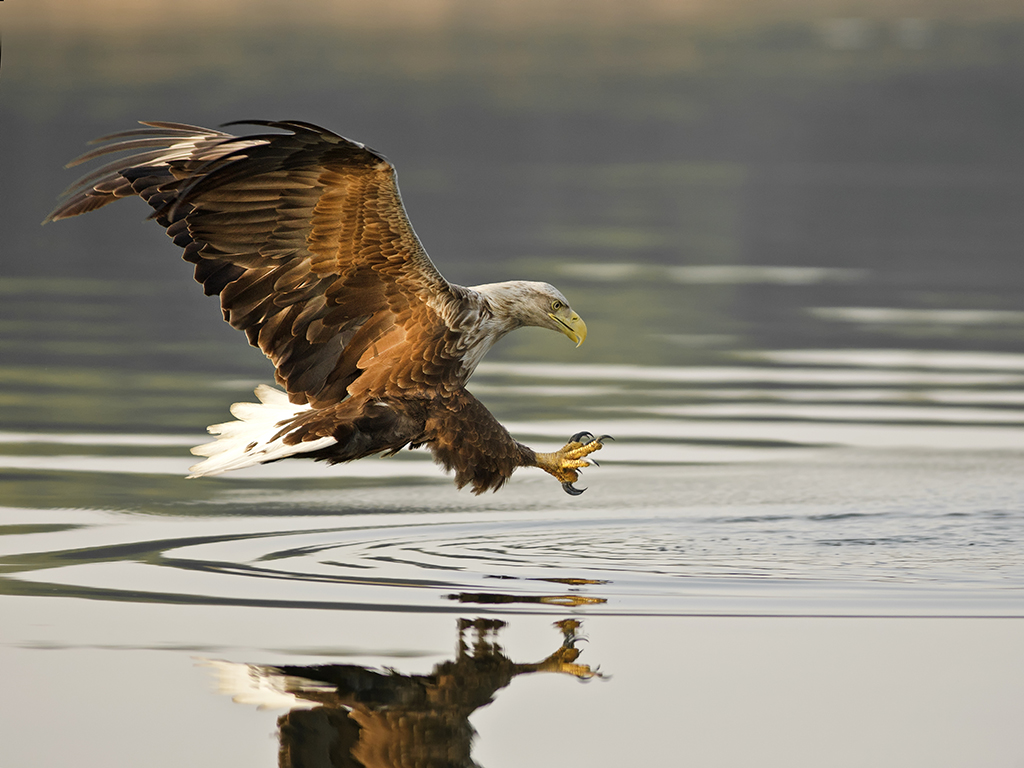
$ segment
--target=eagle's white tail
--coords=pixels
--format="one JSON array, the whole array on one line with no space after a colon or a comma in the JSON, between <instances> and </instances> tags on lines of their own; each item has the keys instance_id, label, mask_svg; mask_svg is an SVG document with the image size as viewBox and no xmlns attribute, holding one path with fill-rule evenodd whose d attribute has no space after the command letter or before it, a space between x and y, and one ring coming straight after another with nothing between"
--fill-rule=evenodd
<instances>
[{"instance_id":1,"label":"eagle's white tail","mask_svg":"<svg viewBox=\"0 0 1024 768\"><path fill-rule=\"evenodd\" d=\"M286 393L267 385L259 385L254 392L261 403L242 402L233 404L230 411L238 420L210 426L207 431L218 436L216 440L190 449L194 455L209 457L190 467L190 478L216 474L322 449L335 443L334 438L327 437L291 445L285 444L283 436L277 436L285 423L299 414L311 409L310 405L295 405L289 401Z\"/></svg>"}]
</instances>

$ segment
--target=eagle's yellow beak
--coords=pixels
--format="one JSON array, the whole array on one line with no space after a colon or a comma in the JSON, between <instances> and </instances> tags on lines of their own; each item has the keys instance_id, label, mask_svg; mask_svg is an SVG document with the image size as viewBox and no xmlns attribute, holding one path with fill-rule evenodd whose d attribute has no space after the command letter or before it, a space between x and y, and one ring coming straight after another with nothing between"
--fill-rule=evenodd
<instances>
[{"instance_id":1,"label":"eagle's yellow beak","mask_svg":"<svg viewBox=\"0 0 1024 768\"><path fill-rule=\"evenodd\" d=\"M559 325L559 329L568 337L575 342L577 347L581 345L586 338L587 334L587 328L585 322L575 313L566 319L550 312L549 316Z\"/></svg>"}]
</instances>

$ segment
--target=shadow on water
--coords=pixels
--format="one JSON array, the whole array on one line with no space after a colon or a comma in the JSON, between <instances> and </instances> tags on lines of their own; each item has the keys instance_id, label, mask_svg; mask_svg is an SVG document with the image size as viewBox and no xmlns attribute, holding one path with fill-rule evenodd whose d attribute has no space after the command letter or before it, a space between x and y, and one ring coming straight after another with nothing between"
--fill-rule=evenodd
<instances>
[{"instance_id":1,"label":"shadow on water","mask_svg":"<svg viewBox=\"0 0 1024 768\"><path fill-rule=\"evenodd\" d=\"M569 618L555 623L562 635L561 645L544 660L532 663L513 663L499 644L498 635L506 622L494 619L458 620L457 657L437 664L428 674L404 674L393 668L382 670L353 665L329 664L298 666L272 666L203 659L217 677L219 690L238 703L289 711L277 719L280 768L312 768L316 766L411 766L476 767L471 755L475 732L469 716L493 701L496 694L517 678L542 672L568 675L584 682L603 677L597 670L578 662L581 622Z\"/></svg>"}]
</instances>

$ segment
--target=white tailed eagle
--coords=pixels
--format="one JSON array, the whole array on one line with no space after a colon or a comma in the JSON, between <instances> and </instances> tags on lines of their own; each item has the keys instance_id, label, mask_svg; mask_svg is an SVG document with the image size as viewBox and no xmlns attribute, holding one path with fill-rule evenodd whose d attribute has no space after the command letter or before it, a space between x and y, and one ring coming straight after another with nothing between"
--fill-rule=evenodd
<instances>
[{"instance_id":1,"label":"white tailed eagle","mask_svg":"<svg viewBox=\"0 0 1024 768\"><path fill-rule=\"evenodd\" d=\"M307 458L336 463L382 453L390 456L404 447L427 446L460 488L470 484L475 493L499 489L519 466L536 466L555 476L570 495L582 492L572 484L604 439L581 431L556 453L539 453L518 442L464 386L493 343L517 327L536 326L558 331L579 345L586 338L586 326L559 291L547 283L514 281L466 287L448 283L431 262L407 219L390 162L374 150L306 122L245 121L265 132L242 136L179 123L143 122L144 127L97 139L107 143L69 163L73 166L117 151L134 153L106 164L76 182L48 220L58 220L94 210L123 197L138 195L155 210L152 216L184 251L207 295L219 295L224 318L274 363L279 390L262 384L255 392L261 403L237 403L230 410L238 420L208 428L218 439L192 451L207 458L191 468L193 478L287 458Z\"/></svg>"}]
</instances>

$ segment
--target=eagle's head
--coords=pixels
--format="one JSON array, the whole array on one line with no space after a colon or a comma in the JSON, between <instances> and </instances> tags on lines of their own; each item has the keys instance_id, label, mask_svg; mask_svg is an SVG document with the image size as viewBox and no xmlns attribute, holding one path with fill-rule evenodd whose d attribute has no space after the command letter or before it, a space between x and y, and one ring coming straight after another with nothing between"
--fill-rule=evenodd
<instances>
[{"instance_id":1,"label":"eagle's head","mask_svg":"<svg viewBox=\"0 0 1024 768\"><path fill-rule=\"evenodd\" d=\"M505 327L504 333L521 326L534 326L554 330L564 334L579 346L587 336L587 325L572 308L564 295L557 289L548 283L528 281L510 281L477 286L472 289L485 296L490 309Z\"/></svg>"}]
</instances>

